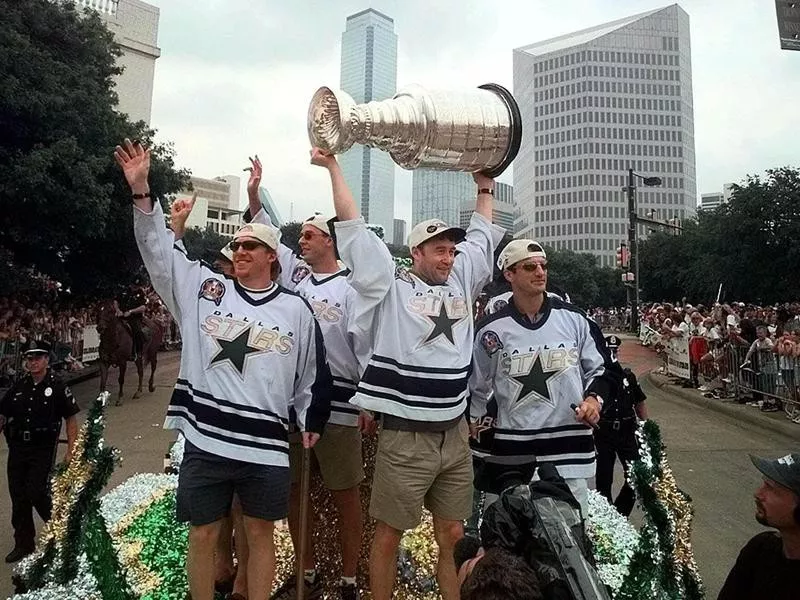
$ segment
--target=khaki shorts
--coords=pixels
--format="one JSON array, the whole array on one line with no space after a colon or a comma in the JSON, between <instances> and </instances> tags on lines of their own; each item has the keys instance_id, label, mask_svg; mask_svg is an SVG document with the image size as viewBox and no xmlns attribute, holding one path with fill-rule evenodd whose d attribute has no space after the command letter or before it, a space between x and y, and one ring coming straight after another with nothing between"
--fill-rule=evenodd
<instances>
[{"instance_id":1,"label":"khaki shorts","mask_svg":"<svg viewBox=\"0 0 800 600\"><path fill-rule=\"evenodd\" d=\"M312 457L312 469L319 469L325 485L329 490L336 491L346 490L355 487L364 479L361 434L357 427L352 427L333 424L327 424L323 434L313 448ZM291 484L299 484L301 479L302 457L302 440L300 432L289 434L290 447L289 454Z\"/></svg>"},{"instance_id":2,"label":"khaki shorts","mask_svg":"<svg viewBox=\"0 0 800 600\"><path fill-rule=\"evenodd\" d=\"M412 529L419 524L423 505L436 517L447 520L466 520L472 513L473 487L473 466L468 441L468 425L463 418L458 425L445 432L415 432L384 429L380 431L370 506L370 515L375 518L398 530Z\"/></svg>"}]
</instances>

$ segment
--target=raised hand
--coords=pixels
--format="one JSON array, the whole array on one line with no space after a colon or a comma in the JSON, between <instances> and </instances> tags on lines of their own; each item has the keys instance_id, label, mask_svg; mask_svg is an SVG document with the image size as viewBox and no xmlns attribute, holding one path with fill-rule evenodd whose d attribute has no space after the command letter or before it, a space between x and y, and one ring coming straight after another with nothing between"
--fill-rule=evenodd
<instances>
[{"instance_id":1,"label":"raised hand","mask_svg":"<svg viewBox=\"0 0 800 600\"><path fill-rule=\"evenodd\" d=\"M258 190L261 182L262 174L262 165L259 158L256 154L254 158L250 157L249 158L251 166L244 169L246 171L250 171L250 177L247 186L248 197L258 196Z\"/></svg>"},{"instance_id":2,"label":"raised hand","mask_svg":"<svg viewBox=\"0 0 800 600\"><path fill-rule=\"evenodd\" d=\"M310 161L312 165L319 166L330 169L334 165L337 163L335 156L327 153L319 148L315 147L310 150Z\"/></svg>"},{"instance_id":3,"label":"raised hand","mask_svg":"<svg viewBox=\"0 0 800 600\"><path fill-rule=\"evenodd\" d=\"M197 198L197 192L194 193L191 199L183 198L176 199L172 204L170 208L171 221L170 222L176 240L182 238L186 228L185 224L192 210Z\"/></svg>"},{"instance_id":4,"label":"raised hand","mask_svg":"<svg viewBox=\"0 0 800 600\"><path fill-rule=\"evenodd\" d=\"M115 159L122 169L127 182L134 193L144 193L149 191L148 179L150 164L150 150L143 147L139 141L134 143L130 140L126 138L122 146L116 146L114 154Z\"/></svg>"}]
</instances>

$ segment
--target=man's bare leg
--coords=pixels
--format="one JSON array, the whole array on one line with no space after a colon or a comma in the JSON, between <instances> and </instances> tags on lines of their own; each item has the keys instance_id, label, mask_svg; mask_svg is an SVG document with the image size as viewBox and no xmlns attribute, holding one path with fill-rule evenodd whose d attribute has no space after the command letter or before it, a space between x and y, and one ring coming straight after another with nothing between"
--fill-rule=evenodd
<instances>
[{"instance_id":1,"label":"man's bare leg","mask_svg":"<svg viewBox=\"0 0 800 600\"><path fill-rule=\"evenodd\" d=\"M230 515L222 519L215 552L214 561L215 582L224 582L230 580L234 574L234 570L232 546L232 521Z\"/></svg>"},{"instance_id":2,"label":"man's bare leg","mask_svg":"<svg viewBox=\"0 0 800 600\"><path fill-rule=\"evenodd\" d=\"M214 554L218 537L222 524L221 519L210 524L190 527L188 540L187 563L187 571L190 593L193 600L213 600L214 594Z\"/></svg>"},{"instance_id":3,"label":"man's bare leg","mask_svg":"<svg viewBox=\"0 0 800 600\"><path fill-rule=\"evenodd\" d=\"M397 551L403 532L393 528L379 519L376 523L375 533L370 554L370 589L373 600L391 600L396 574Z\"/></svg>"},{"instance_id":4,"label":"man's bare leg","mask_svg":"<svg viewBox=\"0 0 800 600\"><path fill-rule=\"evenodd\" d=\"M274 522L251 517L244 515L244 529L246 533L249 552L247 567L247 600L267 600L271 596L276 564L274 540Z\"/></svg>"},{"instance_id":5,"label":"man's bare leg","mask_svg":"<svg viewBox=\"0 0 800 600\"><path fill-rule=\"evenodd\" d=\"M244 519L240 502L237 495L234 495L231 512L234 539L237 564L236 577L234 583L233 592L246 597L248 581L247 576L247 566L249 558L249 550L245 528Z\"/></svg>"},{"instance_id":6,"label":"man's bare leg","mask_svg":"<svg viewBox=\"0 0 800 600\"><path fill-rule=\"evenodd\" d=\"M443 600L459 600L460 594L453 552L456 542L464 536L462 521L455 521L438 518L434 515L433 520L434 534L439 550L439 556L437 568L437 579Z\"/></svg>"},{"instance_id":7,"label":"man's bare leg","mask_svg":"<svg viewBox=\"0 0 800 600\"><path fill-rule=\"evenodd\" d=\"M359 486L345 490L331 491L340 517L340 531L342 558L342 577L356 577L363 528Z\"/></svg>"}]
</instances>

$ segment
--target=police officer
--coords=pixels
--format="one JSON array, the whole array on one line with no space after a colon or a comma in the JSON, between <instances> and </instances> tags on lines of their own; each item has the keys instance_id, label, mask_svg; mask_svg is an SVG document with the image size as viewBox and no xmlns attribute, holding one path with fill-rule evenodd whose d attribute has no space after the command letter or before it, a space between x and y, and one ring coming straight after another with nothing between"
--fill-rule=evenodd
<instances>
[{"instance_id":1,"label":"police officer","mask_svg":"<svg viewBox=\"0 0 800 600\"><path fill-rule=\"evenodd\" d=\"M12 506L12 523L15 541L14 549L4 558L7 563L14 563L34 551L35 530L32 511L34 507L44 521L50 520L52 504L49 491L49 475L54 463L62 419L66 420L66 428L68 444L66 461L71 459L77 433L77 424L75 416L79 409L70 389L55 377L49 366L50 346L43 342L34 342L24 355L27 374L12 386L0 401L0 431L4 431L8 446L8 483Z\"/></svg>"},{"instance_id":2,"label":"police officer","mask_svg":"<svg viewBox=\"0 0 800 600\"><path fill-rule=\"evenodd\" d=\"M134 360L141 355L144 347L144 337L143 326L144 314L146 310L147 300L146 296L140 286L141 282L138 278L121 295L117 301L117 316L125 320L130 327L133 339Z\"/></svg>"},{"instance_id":3,"label":"police officer","mask_svg":"<svg viewBox=\"0 0 800 600\"><path fill-rule=\"evenodd\" d=\"M638 419L647 420L646 396L638 383L635 374L628 368L623 368L616 359L618 350L622 342L619 337L612 335L605 338L608 347L614 359L616 388L612 397L605 401L598 426L595 432L595 442L597 453L596 486L598 491L612 503L623 516L629 516L635 503L635 496L627 481L628 470L631 463L639 457L635 432ZM611 492L615 461L618 456L625 471L625 481L616 499L612 500Z\"/></svg>"}]
</instances>

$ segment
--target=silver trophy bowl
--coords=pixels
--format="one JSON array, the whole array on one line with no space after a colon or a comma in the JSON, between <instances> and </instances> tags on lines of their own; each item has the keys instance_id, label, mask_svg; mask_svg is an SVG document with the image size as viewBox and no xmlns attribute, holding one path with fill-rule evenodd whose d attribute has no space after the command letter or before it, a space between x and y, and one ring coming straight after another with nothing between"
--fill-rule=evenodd
<instances>
[{"instance_id":1,"label":"silver trophy bowl","mask_svg":"<svg viewBox=\"0 0 800 600\"><path fill-rule=\"evenodd\" d=\"M407 169L421 168L473 172L479 171L495 178L508 167L517 155L522 137L522 126L519 108L511 93L500 85L489 83L470 90L427 90L419 86L411 86L399 92L391 99L358 104L345 92L325 87L317 89L310 103L307 124L311 145L333 154L343 153L356 143L387 151L398 165Z\"/></svg>"}]
</instances>

